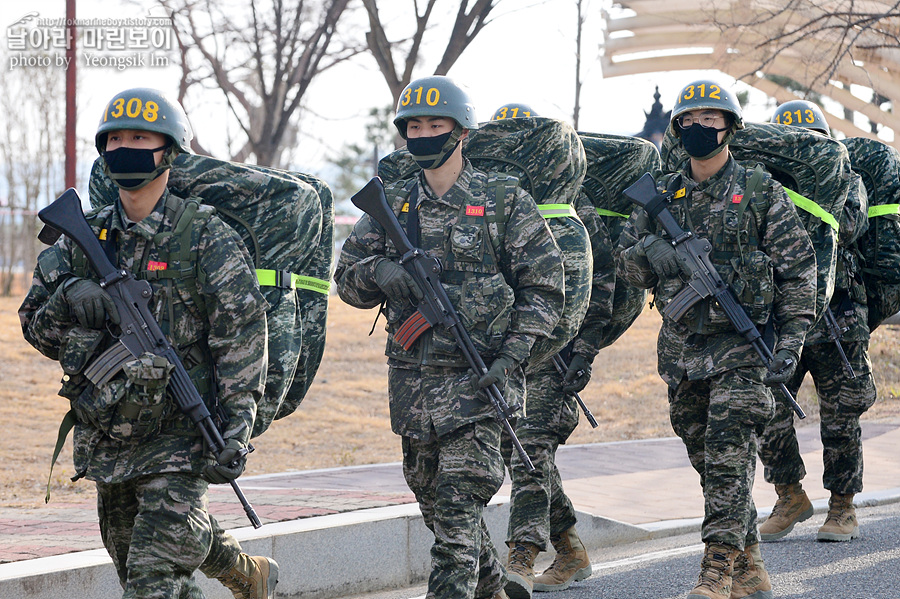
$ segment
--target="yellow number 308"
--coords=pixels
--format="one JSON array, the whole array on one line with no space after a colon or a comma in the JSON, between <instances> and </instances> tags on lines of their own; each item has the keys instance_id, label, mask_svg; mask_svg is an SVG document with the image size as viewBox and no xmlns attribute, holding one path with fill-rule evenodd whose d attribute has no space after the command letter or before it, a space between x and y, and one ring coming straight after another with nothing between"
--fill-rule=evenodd
<instances>
[{"instance_id":1,"label":"yellow number 308","mask_svg":"<svg viewBox=\"0 0 900 599\"><path fill-rule=\"evenodd\" d=\"M695 97L702 98L721 99L720 95L721 91L720 87L716 85L709 85L708 94L706 84L701 84L697 86L690 85L686 87L682 96L682 100L689 100Z\"/></svg>"},{"instance_id":2,"label":"yellow number 308","mask_svg":"<svg viewBox=\"0 0 900 599\"><path fill-rule=\"evenodd\" d=\"M423 94L424 88L421 86L415 89L407 88L401 102L401 106L407 106L412 103L417 105L422 103ZM436 106L440 99L440 91L436 88L429 88L424 94L425 103L430 106Z\"/></svg>"},{"instance_id":3,"label":"yellow number 308","mask_svg":"<svg viewBox=\"0 0 900 599\"><path fill-rule=\"evenodd\" d=\"M124 98L118 98L108 105L104 115L104 123L111 116L116 119L126 115L130 118L136 118L140 115L144 121L151 122L155 122L158 117L159 107L157 103L151 100L145 104L138 98L131 98L126 101ZM112 107L112 111L110 113L110 107Z\"/></svg>"}]
</instances>

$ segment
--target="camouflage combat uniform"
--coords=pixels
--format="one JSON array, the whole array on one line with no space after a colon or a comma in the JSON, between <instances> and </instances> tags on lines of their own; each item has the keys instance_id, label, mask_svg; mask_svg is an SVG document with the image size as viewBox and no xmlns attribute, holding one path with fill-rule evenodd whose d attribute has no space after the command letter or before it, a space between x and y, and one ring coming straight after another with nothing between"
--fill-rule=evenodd
<instances>
[{"instance_id":1,"label":"camouflage combat uniform","mask_svg":"<svg viewBox=\"0 0 900 599\"><path fill-rule=\"evenodd\" d=\"M505 474L500 449L500 425L491 406L474 391L479 377L469 369L450 332L440 327L425 332L407 352L391 336L413 312L412 306L387 303L387 313L390 414L393 432L402 436L404 474L411 490L415 493L426 524L435 533L428 598L489 597L505 586L505 572L482 520L483 508L500 487ZM535 204L513 177L476 171L467 160L455 184L442 197L436 197L421 172L413 179L393 183L386 188L387 199L404 228L409 214L407 202L412 188L418 185L419 247L443 260L441 280L467 331L488 366L501 354L524 363L537 337L549 335L559 318L564 304L562 256ZM397 251L376 221L364 214L343 246L335 277L341 299L358 308L373 308L385 301L385 296L375 283L375 269L382 259L399 259ZM524 373L520 367L509 372L504 395L510 404L524 401Z\"/></svg>"},{"instance_id":2,"label":"camouflage combat uniform","mask_svg":"<svg viewBox=\"0 0 900 599\"><path fill-rule=\"evenodd\" d=\"M862 266L855 245L865 232L868 222L868 207L866 191L855 172L840 220L838 259L834 293L830 306L844 332L840 343L857 378L849 378L834 342L829 337L824 318L820 319L808 333L797 371L787 385L795 397L807 372L811 374L816 387L820 411L824 466L823 483L826 489L842 495L859 493L862 489L863 468L860 417L876 400L876 391L868 349L869 335L865 289L862 280ZM776 401L776 414L759 440L759 456L765 468L764 473L766 482L778 485L794 484L803 479L806 473L793 424L793 413L786 403Z\"/></svg>"},{"instance_id":3,"label":"camouflage combat uniform","mask_svg":"<svg viewBox=\"0 0 900 599\"><path fill-rule=\"evenodd\" d=\"M664 318L658 341L658 371L669 388L670 417L674 430L685 443L691 463L700 475L705 499L705 514L701 536L706 543L725 543L741 550L758 542L756 511L751 494L755 465L755 439L774 413L773 394L763 383L765 368L741 335L735 331L718 305L708 298L693 306L679 322ZM761 190L749 203L740 223L736 213L751 173L730 158L716 175L699 184L690 179L689 167L682 173L687 193L668 207L682 227L711 242L710 258L725 281L729 282L750 318L760 328L773 316L778 336L776 350L789 349L799 353L815 312L815 257L809 238L781 186L766 175ZM681 278L659 279L640 250L639 241L648 234L666 235L643 209L636 209L622 233L616 253L617 275L640 288L655 288L655 302L661 310L685 284Z\"/></svg>"},{"instance_id":4,"label":"camouflage combat uniform","mask_svg":"<svg viewBox=\"0 0 900 599\"><path fill-rule=\"evenodd\" d=\"M550 535L559 535L576 524L575 509L563 490L561 478L555 462L555 454L560 444L564 444L578 424L580 409L573 395L562 392L563 375L558 372L552 361L548 360L526 371L527 415L516 422L516 434L537 470L528 474L508 439L504 436L504 458L509 469L512 483L507 542L529 542L546 552ZM601 332L610 322L615 281L615 270L609 233L590 201L582 193L575 203L576 210L589 233L592 247L593 273L589 307L578 334L563 354L566 361L574 354L582 354L591 363L602 347Z\"/></svg>"},{"instance_id":5,"label":"camouflage combat uniform","mask_svg":"<svg viewBox=\"0 0 900 599\"><path fill-rule=\"evenodd\" d=\"M198 598L204 595L191 577L206 556L211 542L211 518L207 512L207 482L200 476L204 465L214 464L197 430L165 391L170 365L148 355L129 363L107 383L96 389L82 374L84 367L114 342L107 332L78 327L61 292L72 275L95 279L81 252L65 237L39 256L32 287L19 310L25 338L43 354L60 362L66 372L60 394L69 399L77 420L74 431L74 459L76 475L96 482L102 538L115 566L127 598ZM223 438L248 442L265 380L266 362L266 305L248 265L248 257L235 233L204 207L197 212L206 222L192 228L190 255L198 276L193 285L185 278L166 279L152 276L168 266L159 255L183 200L166 191L150 215L137 223L128 223L119 201L86 215L95 233L105 244L116 265L150 281L154 294L149 306L180 355L196 387L208 401L215 397L228 419L222 430ZM137 403L152 406L134 415L126 410Z\"/></svg>"}]
</instances>

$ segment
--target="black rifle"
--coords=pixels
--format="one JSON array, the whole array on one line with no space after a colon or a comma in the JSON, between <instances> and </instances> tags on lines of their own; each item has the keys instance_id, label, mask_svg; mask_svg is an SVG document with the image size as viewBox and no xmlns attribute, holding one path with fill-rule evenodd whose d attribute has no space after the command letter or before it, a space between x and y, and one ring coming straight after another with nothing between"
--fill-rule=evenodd
<instances>
[{"instance_id":1,"label":"black rifle","mask_svg":"<svg viewBox=\"0 0 900 599\"><path fill-rule=\"evenodd\" d=\"M834 314L830 306L827 305L823 316L828 332L829 339L833 342L838 351L845 374L851 379L855 379L857 375L850 364L842 346L841 341L842 336L846 329L840 327Z\"/></svg>"},{"instance_id":2,"label":"black rifle","mask_svg":"<svg viewBox=\"0 0 900 599\"><path fill-rule=\"evenodd\" d=\"M580 396L578 392L574 392L570 394L574 397L584 413L592 428L597 428L599 425L592 413ZM552 358L552 361L559 374L564 378L568 370L568 366L559 354L555 354Z\"/></svg>"},{"instance_id":3,"label":"black rifle","mask_svg":"<svg viewBox=\"0 0 900 599\"><path fill-rule=\"evenodd\" d=\"M401 254L400 264L411 276L424 296L419 302L416 313L406 321L395 337L407 350L423 332L436 325L446 327L453 335L457 345L471 368L479 376L486 374L488 369L462 324L440 280L442 265L439 259L430 256L424 251L412 245L387 202L382 181L379 177L374 177L361 190L351 197L352 203L378 222ZM517 452L529 473L535 470L534 466L521 444L508 420L520 406L509 406L495 383L483 390L494 408L498 418L511 438Z\"/></svg>"},{"instance_id":4,"label":"black rifle","mask_svg":"<svg viewBox=\"0 0 900 599\"><path fill-rule=\"evenodd\" d=\"M754 349L771 373L773 354L735 296L733 291L720 276L709 258L712 246L706 239L698 238L680 226L667 207L676 192L681 189L681 177L677 176L668 190L662 194L658 193L655 180L648 172L623 193L634 203L644 208L650 216L657 219L669 236L678 256L682 260L685 270L690 273L690 279L662 311L663 315L676 321L680 320L689 309L702 299L711 297L718 303L737 332L741 334ZM779 388L799 418L805 418L805 414L784 383L780 383Z\"/></svg>"},{"instance_id":5,"label":"black rifle","mask_svg":"<svg viewBox=\"0 0 900 599\"><path fill-rule=\"evenodd\" d=\"M147 352L166 358L174 367L168 387L179 408L198 428L208 446L218 455L225 449L225 443L208 409L172 345L166 338L148 307L152 294L152 289L148 281L138 280L127 269L118 270L110 261L84 217L79 196L72 187L37 215L52 231L43 230L40 239L48 241L63 234L70 238L84 253L91 267L100 278L100 284L111 296L120 317L118 340L131 356L138 357ZM254 528L263 526L255 511L244 495L237 482L232 479L231 484Z\"/></svg>"}]
</instances>

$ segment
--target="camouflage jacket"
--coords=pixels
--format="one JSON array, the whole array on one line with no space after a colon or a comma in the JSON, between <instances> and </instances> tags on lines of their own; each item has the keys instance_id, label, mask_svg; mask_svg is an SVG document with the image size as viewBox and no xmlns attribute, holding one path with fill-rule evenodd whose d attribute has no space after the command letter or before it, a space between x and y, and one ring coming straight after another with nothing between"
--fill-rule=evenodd
<instances>
[{"instance_id":1,"label":"camouflage jacket","mask_svg":"<svg viewBox=\"0 0 900 599\"><path fill-rule=\"evenodd\" d=\"M582 190L575 203L578 214L588 231L590 237L593 260L593 272L589 306L581 327L573 342L572 353L584 355L591 362L603 347L602 330L610 324L613 313L613 300L616 282L616 274L609 231L586 195Z\"/></svg>"},{"instance_id":2,"label":"camouflage jacket","mask_svg":"<svg viewBox=\"0 0 900 599\"><path fill-rule=\"evenodd\" d=\"M669 210L684 229L711 242L710 258L720 275L731 287L753 322L761 329L773 317L778 338L776 349L790 349L799 354L814 317L816 284L815 257L812 246L795 210L778 182L766 175L759 193L750 201L739 224L736 212L746 188L751 172L730 159L716 175L701 183L691 180L689 168L682 173L687 194L669 204ZM658 343L660 376L671 386L677 385L684 376L697 381L735 368L761 365L758 355L733 328L724 313L715 302L707 298L691 308L679 323L664 317ZM649 233L667 237L659 224L638 207L633 213L622 233L616 253L617 274L639 288L654 288L656 303L661 310L685 284L681 277L660 280L650 266L639 242Z\"/></svg>"},{"instance_id":3,"label":"camouflage jacket","mask_svg":"<svg viewBox=\"0 0 900 599\"><path fill-rule=\"evenodd\" d=\"M443 261L441 280L464 325L487 365L502 354L524 364L536 339L550 334L560 317L564 303L564 277L561 254L532 197L518 185L518 180L503 174L478 172L467 160L455 184L442 196L437 198L421 172L413 179L397 181L386 187L387 199L405 228L409 209L408 202L412 188L418 184L419 247ZM386 308L388 339L386 351L392 371L389 380L392 428L396 434L426 438L433 427L440 434L493 415L491 406L475 397L473 377L450 332L440 327L425 332L408 352L393 340L393 334L415 310L410 304L396 306L389 301ZM358 308L374 308L387 300L375 281L375 270L379 262L400 256L378 223L364 214L345 241L335 274L338 292L343 301ZM507 392L510 403L523 400L524 376L519 367L510 374ZM457 382L441 392L424 383L436 372Z\"/></svg>"},{"instance_id":4,"label":"camouflage jacket","mask_svg":"<svg viewBox=\"0 0 900 599\"><path fill-rule=\"evenodd\" d=\"M159 256L166 233L172 231L175 209L184 201L166 191L150 215L129 227L119 201L87 214L88 220L100 240L114 240L114 257L118 266L149 280L154 293L149 306L181 357L199 391L214 394L227 419L222 437L248 441L265 382L266 364L266 306L248 262L249 258L233 230L203 207L203 225L192 232L190 254L199 275L193 297L178 278L170 287L164 279L152 277L153 271L168 268ZM137 427L113 406L111 421L97 421L104 408L126 400L139 389L130 373L141 366L139 359L127 365L107 383L96 388L81 372L114 341L110 334L78 326L64 297L63 286L73 277L96 278L77 247L64 236L58 242L40 254L31 288L19 311L24 337L45 356L60 362L66 372L60 394L68 398L78 420L74 432L74 458L77 475L104 482L120 482L143 474L188 471L199 474L207 460L199 432L163 389L169 378L163 378L158 418L140 439L131 436Z\"/></svg>"}]
</instances>

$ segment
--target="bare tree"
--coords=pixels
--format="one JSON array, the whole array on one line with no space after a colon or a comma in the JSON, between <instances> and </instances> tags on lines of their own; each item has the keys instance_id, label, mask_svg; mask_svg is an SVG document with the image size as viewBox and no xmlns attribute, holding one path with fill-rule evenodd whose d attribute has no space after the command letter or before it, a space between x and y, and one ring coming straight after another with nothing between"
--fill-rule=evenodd
<instances>
[{"instance_id":1,"label":"bare tree","mask_svg":"<svg viewBox=\"0 0 900 599\"><path fill-rule=\"evenodd\" d=\"M576 30L575 77L575 93L573 115L573 124L576 131L579 127L580 107L581 90L582 88L581 71L582 47L582 36L585 20L585 16L583 12L583 0L576 0L577 18Z\"/></svg>"},{"instance_id":2,"label":"bare tree","mask_svg":"<svg viewBox=\"0 0 900 599\"><path fill-rule=\"evenodd\" d=\"M350 0L251 0L247 3L217 2L210 0L157 0L172 15L178 41L182 74L178 99L184 103L193 87L214 84L224 95L241 133L237 146L231 148L232 159L246 161L252 158L259 164L281 166L283 149L298 136L296 120L302 108L303 99L313 79L320 73L364 50L338 36L337 26ZM200 140L196 140L195 151L204 152Z\"/></svg>"}]
</instances>

